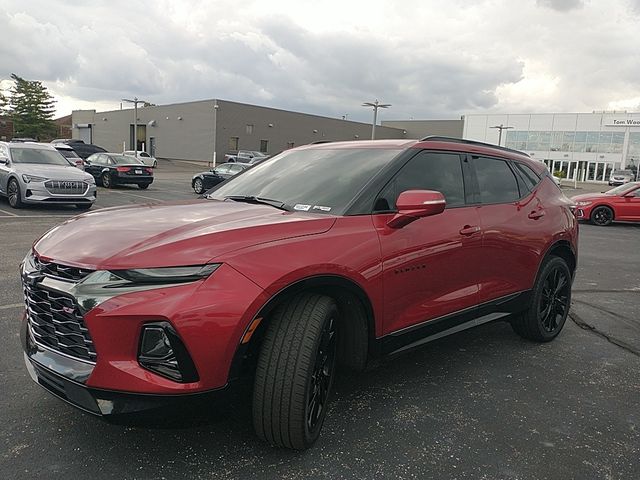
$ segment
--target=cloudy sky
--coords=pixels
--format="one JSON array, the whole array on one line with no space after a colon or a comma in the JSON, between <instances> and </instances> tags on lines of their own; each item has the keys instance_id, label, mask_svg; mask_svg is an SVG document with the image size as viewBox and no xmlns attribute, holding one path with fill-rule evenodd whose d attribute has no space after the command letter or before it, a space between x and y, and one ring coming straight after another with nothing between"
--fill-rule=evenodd
<instances>
[{"instance_id":1,"label":"cloudy sky","mask_svg":"<svg viewBox=\"0 0 640 480\"><path fill-rule=\"evenodd\" d=\"M468 112L587 112L605 109L640 110L640 0L254 0L137 0L0 0L0 86L6 87L11 72L28 79L43 81L57 99L58 114L63 115L80 108L119 109L120 98L136 96L157 104L217 98L337 117L347 114L350 120L370 121L372 113L359 105L376 99L394 106L380 114L383 119L409 119L456 118Z\"/></svg>"}]
</instances>

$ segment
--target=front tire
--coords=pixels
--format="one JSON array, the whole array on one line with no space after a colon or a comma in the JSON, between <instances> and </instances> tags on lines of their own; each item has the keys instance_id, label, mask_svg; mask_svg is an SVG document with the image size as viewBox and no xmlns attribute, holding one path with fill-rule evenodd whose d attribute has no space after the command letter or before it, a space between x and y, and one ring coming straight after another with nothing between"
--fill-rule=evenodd
<instances>
[{"instance_id":1,"label":"front tire","mask_svg":"<svg viewBox=\"0 0 640 480\"><path fill-rule=\"evenodd\" d=\"M90 203L83 203L79 204L76 204L75 207L79 210L86 211L84 210L89 210L92 206L92 204Z\"/></svg>"},{"instance_id":2,"label":"front tire","mask_svg":"<svg viewBox=\"0 0 640 480\"><path fill-rule=\"evenodd\" d=\"M599 206L592 211L590 219L593 224L599 226L607 226L611 224L614 218L614 214L612 209L606 206Z\"/></svg>"},{"instance_id":3,"label":"front tire","mask_svg":"<svg viewBox=\"0 0 640 480\"><path fill-rule=\"evenodd\" d=\"M204 191L204 187L203 180L199 178L196 178L193 183L193 188L195 193L198 194L202 194Z\"/></svg>"},{"instance_id":4,"label":"front tire","mask_svg":"<svg viewBox=\"0 0 640 480\"><path fill-rule=\"evenodd\" d=\"M141 189L146 189L148 188L150 184L138 184L138 187Z\"/></svg>"},{"instance_id":5,"label":"front tire","mask_svg":"<svg viewBox=\"0 0 640 480\"><path fill-rule=\"evenodd\" d=\"M572 277L569 269L565 260L559 257L552 256L545 260L542 266L532 293L531 303L528 309L510 322L516 333L527 339L540 342L547 342L553 340L561 331L566 321L570 306Z\"/></svg>"},{"instance_id":6,"label":"front tire","mask_svg":"<svg viewBox=\"0 0 640 480\"><path fill-rule=\"evenodd\" d=\"M9 205L13 208L16 209L22 208L23 205L20 188L18 181L14 177L8 182L7 192Z\"/></svg>"},{"instance_id":7,"label":"front tire","mask_svg":"<svg viewBox=\"0 0 640 480\"><path fill-rule=\"evenodd\" d=\"M253 423L258 436L273 445L299 450L307 449L318 439L326 414L335 372L338 318L337 304L330 297L311 293L303 293L277 308L273 314L262 344L255 376L253 399Z\"/></svg>"}]
</instances>

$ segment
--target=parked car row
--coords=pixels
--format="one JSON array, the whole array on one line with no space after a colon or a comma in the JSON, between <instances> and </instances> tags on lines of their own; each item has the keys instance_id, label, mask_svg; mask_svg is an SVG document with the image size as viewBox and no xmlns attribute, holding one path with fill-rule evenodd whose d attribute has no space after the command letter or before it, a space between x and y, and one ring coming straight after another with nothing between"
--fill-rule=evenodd
<instances>
[{"instance_id":1,"label":"parked car row","mask_svg":"<svg viewBox=\"0 0 640 480\"><path fill-rule=\"evenodd\" d=\"M238 162L243 163L248 163L252 164L257 163L269 157L269 155L265 153L257 151L242 150L238 150L238 152L234 154L225 154L224 161L226 163Z\"/></svg>"}]
</instances>

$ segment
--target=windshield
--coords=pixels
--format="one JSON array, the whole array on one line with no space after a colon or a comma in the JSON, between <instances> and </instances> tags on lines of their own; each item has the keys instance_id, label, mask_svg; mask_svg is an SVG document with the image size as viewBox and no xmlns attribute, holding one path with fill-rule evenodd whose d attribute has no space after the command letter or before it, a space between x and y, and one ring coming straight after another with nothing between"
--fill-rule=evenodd
<instances>
[{"instance_id":1,"label":"windshield","mask_svg":"<svg viewBox=\"0 0 640 480\"><path fill-rule=\"evenodd\" d=\"M631 182L630 183L624 184L605 192L606 195L623 195L627 192L634 189L638 184L639 183Z\"/></svg>"},{"instance_id":2,"label":"windshield","mask_svg":"<svg viewBox=\"0 0 640 480\"><path fill-rule=\"evenodd\" d=\"M58 149L57 151L61 154L66 158L71 158L75 159L76 158L80 158L76 153L74 150L68 149L70 150L64 149Z\"/></svg>"},{"instance_id":3,"label":"windshield","mask_svg":"<svg viewBox=\"0 0 640 480\"><path fill-rule=\"evenodd\" d=\"M630 170L617 170L613 171L612 175L633 175L633 172Z\"/></svg>"},{"instance_id":4,"label":"windshield","mask_svg":"<svg viewBox=\"0 0 640 480\"><path fill-rule=\"evenodd\" d=\"M11 155L11 159L14 163L27 164L45 164L52 165L69 166L69 162L58 152L54 150L29 148L12 147L14 148L10 148Z\"/></svg>"},{"instance_id":5,"label":"windshield","mask_svg":"<svg viewBox=\"0 0 640 480\"><path fill-rule=\"evenodd\" d=\"M318 213L342 214L348 205L372 178L401 151L397 149L363 148L351 148L347 149L314 149L294 151L288 151L264 161L210 191L208 198L223 200L227 197L253 197L279 201L289 206L294 210Z\"/></svg>"}]
</instances>

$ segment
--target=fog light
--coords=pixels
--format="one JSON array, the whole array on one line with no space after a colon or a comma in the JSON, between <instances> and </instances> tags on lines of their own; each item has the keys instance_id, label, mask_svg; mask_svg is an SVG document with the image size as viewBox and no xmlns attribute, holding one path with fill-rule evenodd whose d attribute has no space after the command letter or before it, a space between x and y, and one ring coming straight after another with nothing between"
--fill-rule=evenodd
<instances>
[{"instance_id":1,"label":"fog light","mask_svg":"<svg viewBox=\"0 0 640 480\"><path fill-rule=\"evenodd\" d=\"M145 325L142 331L138 359L140 365L144 368L171 379L183 383L196 382L199 378L195 366L183 343L171 325L167 322L158 322Z\"/></svg>"}]
</instances>

